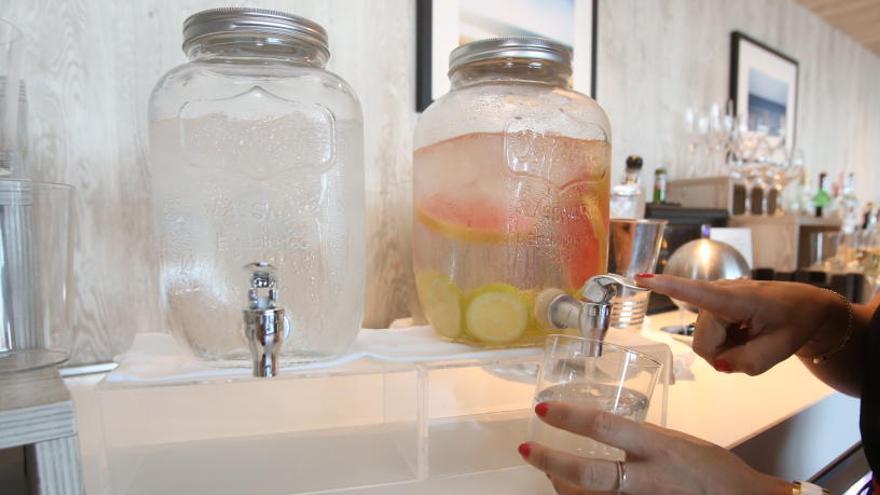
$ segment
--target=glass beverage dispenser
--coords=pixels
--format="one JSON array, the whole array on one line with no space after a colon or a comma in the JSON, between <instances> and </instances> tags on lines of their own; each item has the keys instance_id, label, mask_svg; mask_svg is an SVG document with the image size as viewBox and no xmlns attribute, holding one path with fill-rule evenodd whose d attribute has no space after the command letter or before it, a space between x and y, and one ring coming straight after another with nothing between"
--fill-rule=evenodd
<instances>
[{"instance_id":1,"label":"glass beverage dispenser","mask_svg":"<svg viewBox=\"0 0 880 495\"><path fill-rule=\"evenodd\" d=\"M438 334L448 339L486 347L541 344L548 333L556 332L534 317L534 301L543 288L554 287L576 293L590 277L605 272L607 259L609 208L610 125L604 111L594 100L571 89L571 50L548 40L528 38L501 38L473 42L455 49L450 56L451 91L429 107L419 121L415 135L414 170L414 264L418 293L424 312Z\"/></svg>"},{"instance_id":2,"label":"glass beverage dispenser","mask_svg":"<svg viewBox=\"0 0 880 495\"><path fill-rule=\"evenodd\" d=\"M185 20L183 49L190 61L169 71L157 84L150 99L151 170L155 208L161 240L161 284L167 326L188 343L198 357L225 365L250 366L271 376L279 364L325 359L347 351L361 325L365 271L363 139L361 106L349 84L324 68L330 55L326 30L312 21L287 13L250 8L223 8L200 12Z\"/></svg>"}]
</instances>

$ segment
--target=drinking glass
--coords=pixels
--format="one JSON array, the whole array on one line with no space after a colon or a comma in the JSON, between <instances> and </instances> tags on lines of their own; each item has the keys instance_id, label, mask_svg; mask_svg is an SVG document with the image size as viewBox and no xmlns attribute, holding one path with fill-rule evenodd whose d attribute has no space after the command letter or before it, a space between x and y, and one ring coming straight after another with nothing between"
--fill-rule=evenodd
<instances>
[{"instance_id":1,"label":"drinking glass","mask_svg":"<svg viewBox=\"0 0 880 495\"><path fill-rule=\"evenodd\" d=\"M709 174L706 170L710 167L712 158L712 136L710 122L710 112L701 112L697 114L696 129L696 137L698 145L695 164L694 164L692 176L697 177Z\"/></svg>"},{"instance_id":2,"label":"drinking glass","mask_svg":"<svg viewBox=\"0 0 880 495\"><path fill-rule=\"evenodd\" d=\"M685 160L686 164L686 173L689 178L694 173L695 167L695 157L698 146L698 137L696 130L697 111L693 106L689 106L685 111L684 116L684 122L683 122L687 145L686 150L687 152Z\"/></svg>"},{"instance_id":3,"label":"drinking glass","mask_svg":"<svg viewBox=\"0 0 880 495\"><path fill-rule=\"evenodd\" d=\"M632 349L591 339L565 335L550 335L546 340L542 364L539 371L534 404L547 401L564 402L599 409L642 423L646 416L654 388L660 375L662 364L652 357ZM529 425L529 438L551 448L584 457L623 460L626 454L619 449L598 442L551 426L533 416Z\"/></svg>"},{"instance_id":4,"label":"drinking glass","mask_svg":"<svg viewBox=\"0 0 880 495\"><path fill-rule=\"evenodd\" d=\"M21 32L12 24L0 18L0 176L9 175L16 160L18 140L20 69Z\"/></svg>"},{"instance_id":5,"label":"drinking glass","mask_svg":"<svg viewBox=\"0 0 880 495\"><path fill-rule=\"evenodd\" d=\"M778 172L779 168L778 164L772 161L765 159L759 162L759 180L758 180L762 193L761 210L761 214L765 216L770 215L769 202L770 193L775 187L775 178Z\"/></svg>"},{"instance_id":6,"label":"drinking glass","mask_svg":"<svg viewBox=\"0 0 880 495\"><path fill-rule=\"evenodd\" d=\"M783 166L778 168L774 178L774 188L777 193L776 209L775 214L781 216L786 213L782 197L784 189L793 181L800 177L804 167L804 162L803 151L799 148L792 148L789 152Z\"/></svg>"},{"instance_id":7,"label":"drinking glass","mask_svg":"<svg viewBox=\"0 0 880 495\"><path fill-rule=\"evenodd\" d=\"M811 248L810 252L811 264L811 268L822 271L837 272L843 270L843 258L840 247L843 237L840 232L835 231L833 232L819 232L811 234Z\"/></svg>"},{"instance_id":8,"label":"drinking glass","mask_svg":"<svg viewBox=\"0 0 880 495\"><path fill-rule=\"evenodd\" d=\"M7 179L0 179L0 374L60 364L68 358L75 338L75 329L69 322L70 299L69 284L71 273L72 241L71 218L73 191L72 186L42 182Z\"/></svg>"},{"instance_id":9,"label":"drinking glass","mask_svg":"<svg viewBox=\"0 0 880 495\"><path fill-rule=\"evenodd\" d=\"M767 145L762 132L749 130L747 119L738 115L733 126L730 139L730 152L727 164L733 177L744 185L745 193L745 202L744 215L753 215L752 198L754 188L760 184L760 179L763 172L762 165L759 160L764 153Z\"/></svg>"}]
</instances>

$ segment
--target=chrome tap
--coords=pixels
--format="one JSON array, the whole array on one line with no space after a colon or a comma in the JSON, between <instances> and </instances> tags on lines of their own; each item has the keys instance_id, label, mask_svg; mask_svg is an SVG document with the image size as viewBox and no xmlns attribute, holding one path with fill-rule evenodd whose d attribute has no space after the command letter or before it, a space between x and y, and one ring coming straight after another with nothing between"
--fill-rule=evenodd
<instances>
[{"instance_id":1,"label":"chrome tap","mask_svg":"<svg viewBox=\"0 0 880 495\"><path fill-rule=\"evenodd\" d=\"M249 306L243 310L244 324L244 333L253 359L253 376L258 377L271 377L277 375L279 355L283 342L288 337L290 330L289 322L284 313L284 309L277 306L278 292L274 275L274 269L268 262L257 262L246 265L245 269L251 273L251 286L248 292Z\"/></svg>"},{"instance_id":2,"label":"chrome tap","mask_svg":"<svg viewBox=\"0 0 880 495\"><path fill-rule=\"evenodd\" d=\"M579 329L583 337L603 341L610 325L613 298L624 288L636 291L644 291L649 290L637 286L633 281L616 274L602 274L590 278L581 290L582 301L577 299L561 290L553 288L546 289L539 294L535 306L535 317L546 327L561 329L572 328ZM601 353L601 348L597 351Z\"/></svg>"}]
</instances>

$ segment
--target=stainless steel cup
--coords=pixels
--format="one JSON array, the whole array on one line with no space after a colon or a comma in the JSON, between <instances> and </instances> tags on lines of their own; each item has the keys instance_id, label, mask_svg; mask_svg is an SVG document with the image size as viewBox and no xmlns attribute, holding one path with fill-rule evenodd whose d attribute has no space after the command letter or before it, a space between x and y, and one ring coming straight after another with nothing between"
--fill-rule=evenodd
<instances>
[{"instance_id":1,"label":"stainless steel cup","mask_svg":"<svg viewBox=\"0 0 880 495\"><path fill-rule=\"evenodd\" d=\"M663 234L667 221L658 220L612 219L610 223L609 272L631 279L640 273L652 273L656 266L663 238ZM611 316L611 326L618 328L628 328L642 325L648 306L650 291L634 291L624 288L614 300Z\"/></svg>"}]
</instances>

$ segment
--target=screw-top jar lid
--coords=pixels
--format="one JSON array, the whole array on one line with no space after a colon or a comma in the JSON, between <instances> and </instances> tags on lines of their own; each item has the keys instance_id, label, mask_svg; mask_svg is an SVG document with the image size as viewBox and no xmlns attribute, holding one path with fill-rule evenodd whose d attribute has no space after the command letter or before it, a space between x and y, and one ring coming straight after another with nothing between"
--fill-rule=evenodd
<instances>
[{"instance_id":1,"label":"screw-top jar lid","mask_svg":"<svg viewBox=\"0 0 880 495\"><path fill-rule=\"evenodd\" d=\"M483 60L513 58L524 59L530 59L553 62L567 66L571 65L572 54L571 49L560 43L546 39L531 37L503 37L475 41L459 46L450 53L449 70L450 74L463 65Z\"/></svg>"},{"instance_id":2,"label":"screw-top jar lid","mask_svg":"<svg viewBox=\"0 0 880 495\"><path fill-rule=\"evenodd\" d=\"M281 11L246 7L231 7L205 10L192 15L185 20L183 25L184 51L195 41L205 36L227 32L269 34L289 38L297 39L315 46L329 56L328 36L326 30L320 25L308 19Z\"/></svg>"}]
</instances>

